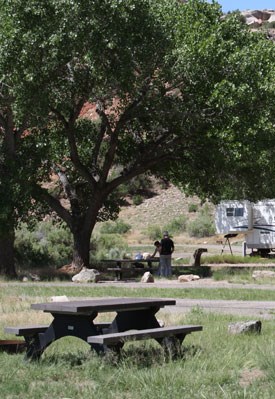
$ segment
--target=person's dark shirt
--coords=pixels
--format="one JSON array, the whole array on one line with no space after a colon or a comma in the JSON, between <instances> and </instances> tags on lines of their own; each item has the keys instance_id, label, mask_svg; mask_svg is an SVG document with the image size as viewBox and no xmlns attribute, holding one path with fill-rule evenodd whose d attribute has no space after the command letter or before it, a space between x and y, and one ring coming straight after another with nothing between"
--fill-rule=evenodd
<instances>
[{"instance_id":1,"label":"person's dark shirt","mask_svg":"<svg viewBox=\"0 0 275 399\"><path fill-rule=\"evenodd\" d=\"M172 240L168 237L161 239L161 248L160 255L168 255L172 254L172 253L174 249L174 244Z\"/></svg>"}]
</instances>

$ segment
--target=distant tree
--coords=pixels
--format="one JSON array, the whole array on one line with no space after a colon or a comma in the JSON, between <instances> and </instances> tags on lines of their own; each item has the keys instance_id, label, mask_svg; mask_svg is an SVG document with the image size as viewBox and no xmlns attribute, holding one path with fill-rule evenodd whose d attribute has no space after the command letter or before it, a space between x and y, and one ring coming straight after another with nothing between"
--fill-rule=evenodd
<instances>
[{"instance_id":1,"label":"distant tree","mask_svg":"<svg viewBox=\"0 0 275 399\"><path fill-rule=\"evenodd\" d=\"M29 162L34 162L35 168L28 168L33 197L47 204L70 227L74 240L74 252L73 263L78 267L89 264L90 238L97 220L105 220L116 216L120 203L117 194L119 187L139 175L149 173L168 178L201 195L217 197L239 185L232 171L232 164L237 163L237 170L250 165L248 152L254 141L261 146L259 130L263 129L266 137L271 138L271 123L264 124L274 113L274 59L274 45L259 35L253 35L235 14L223 19L219 4L196 0L183 4L175 0L123 0L87 1L49 0L41 5L28 0L22 5L19 0L1 3L6 27L3 31L5 38L1 51L5 62L2 71L3 81L9 85L3 72L8 65L12 65L18 79L12 79L12 103L21 117L25 109L29 110L27 126L30 138L25 141L25 154L31 154ZM112 172L119 166L121 171L119 175ZM56 185L52 185L52 177L57 177ZM90 115L84 111L88 106Z\"/></svg>"}]
</instances>

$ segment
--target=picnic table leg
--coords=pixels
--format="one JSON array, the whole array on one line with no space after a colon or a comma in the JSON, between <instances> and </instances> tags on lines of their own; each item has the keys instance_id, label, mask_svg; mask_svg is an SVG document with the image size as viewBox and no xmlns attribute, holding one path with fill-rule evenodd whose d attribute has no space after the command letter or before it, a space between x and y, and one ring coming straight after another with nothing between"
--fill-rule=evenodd
<instances>
[{"instance_id":1,"label":"picnic table leg","mask_svg":"<svg viewBox=\"0 0 275 399\"><path fill-rule=\"evenodd\" d=\"M115 272L116 276L116 279L117 281L122 280L122 271L117 271ZM120 261L117 261L117 267L121 269L122 269L122 265Z\"/></svg>"},{"instance_id":2,"label":"picnic table leg","mask_svg":"<svg viewBox=\"0 0 275 399\"><path fill-rule=\"evenodd\" d=\"M54 318L51 324L45 332L36 334L35 336L29 337L26 339L27 345L27 350L26 359L39 359L46 348L54 341L63 337L68 336L72 336L77 337L87 342L87 337L91 335L96 335L99 333L97 328L94 324L93 321L97 314L95 313L91 315L79 315L67 317L67 315L61 314L53 314ZM91 344L92 348L96 350L98 353L103 351L102 345L96 344Z\"/></svg>"},{"instance_id":3,"label":"picnic table leg","mask_svg":"<svg viewBox=\"0 0 275 399\"><path fill-rule=\"evenodd\" d=\"M26 353L24 359L27 360L39 360L43 352L40 347L39 339L38 334L34 334L34 335L25 336L24 338L27 345Z\"/></svg>"},{"instance_id":4,"label":"picnic table leg","mask_svg":"<svg viewBox=\"0 0 275 399\"><path fill-rule=\"evenodd\" d=\"M149 269L153 269L152 268L153 264L152 266L152 261L150 260L148 260L147 264Z\"/></svg>"},{"instance_id":5,"label":"picnic table leg","mask_svg":"<svg viewBox=\"0 0 275 399\"><path fill-rule=\"evenodd\" d=\"M163 347L165 355L174 358L178 356L182 353L181 346L186 334L177 334L169 337L159 338L156 339L159 344Z\"/></svg>"}]
</instances>

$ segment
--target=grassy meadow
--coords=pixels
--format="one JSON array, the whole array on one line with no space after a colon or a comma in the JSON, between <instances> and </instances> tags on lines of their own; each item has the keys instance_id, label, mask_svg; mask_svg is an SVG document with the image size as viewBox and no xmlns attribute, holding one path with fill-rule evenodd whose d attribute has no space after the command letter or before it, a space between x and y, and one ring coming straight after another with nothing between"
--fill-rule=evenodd
<instances>
[{"instance_id":1,"label":"grassy meadow","mask_svg":"<svg viewBox=\"0 0 275 399\"><path fill-rule=\"evenodd\" d=\"M178 324L203 324L203 331L188 335L183 343L183 351L179 358L173 360L165 358L158 344L152 340L127 343L120 359L101 358L91 351L88 344L75 338L65 338L52 344L45 352L39 362L25 362L23 354L11 355L0 351L0 374L1 398L6 399L70 399L112 398L133 399L151 399L204 398L211 399L230 398L234 399L243 398L273 398L275 387L275 357L274 320L264 320L261 335L232 335L228 333L228 323L240 320L236 317L203 312L198 306L187 314L177 314L162 310L157 314L167 325ZM123 289L116 287L81 287L51 286L15 284L2 284L0 294L0 339L11 339L12 336L4 333L4 327L10 325L50 323L51 315L29 309L31 303L46 301L53 295L66 295L70 297L131 296L191 297L193 291L193 297L222 298L226 296L251 299L247 292L252 292L253 299L273 299L272 291L242 289L238 290L225 289L221 290L155 289ZM110 314L98 315L102 321L112 318Z\"/></svg>"}]
</instances>

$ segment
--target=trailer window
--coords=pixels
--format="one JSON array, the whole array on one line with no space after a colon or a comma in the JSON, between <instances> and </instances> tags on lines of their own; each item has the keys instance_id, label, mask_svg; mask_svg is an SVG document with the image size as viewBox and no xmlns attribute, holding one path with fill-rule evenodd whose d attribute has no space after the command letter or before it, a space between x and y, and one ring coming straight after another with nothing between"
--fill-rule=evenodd
<instances>
[{"instance_id":1,"label":"trailer window","mask_svg":"<svg viewBox=\"0 0 275 399\"><path fill-rule=\"evenodd\" d=\"M234 216L234 208L227 208L226 211L226 215L229 216Z\"/></svg>"},{"instance_id":2,"label":"trailer window","mask_svg":"<svg viewBox=\"0 0 275 399\"><path fill-rule=\"evenodd\" d=\"M227 217L234 217L232 216L238 217L242 217L244 214L244 208L226 208L226 213Z\"/></svg>"},{"instance_id":3,"label":"trailer window","mask_svg":"<svg viewBox=\"0 0 275 399\"><path fill-rule=\"evenodd\" d=\"M244 214L244 208L235 208L235 216L240 217L242 217Z\"/></svg>"}]
</instances>

